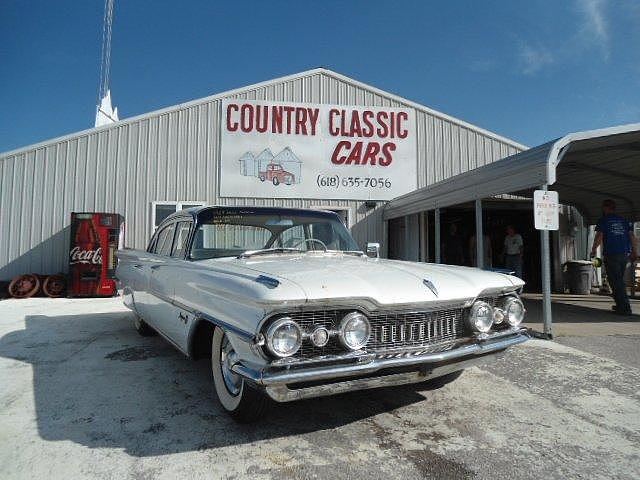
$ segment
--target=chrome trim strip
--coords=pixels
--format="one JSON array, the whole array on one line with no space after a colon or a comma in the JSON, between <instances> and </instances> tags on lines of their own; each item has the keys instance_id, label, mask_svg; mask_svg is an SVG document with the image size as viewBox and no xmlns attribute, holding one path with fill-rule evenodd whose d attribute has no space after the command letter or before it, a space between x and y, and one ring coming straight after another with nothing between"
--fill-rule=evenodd
<instances>
[{"instance_id":1,"label":"chrome trim strip","mask_svg":"<svg viewBox=\"0 0 640 480\"><path fill-rule=\"evenodd\" d=\"M246 331L228 323L220 320L212 316L202 312L195 310L194 315L199 319L203 319L208 321L219 327L226 332L231 332L238 336L242 339L248 342L252 342L256 338L255 334Z\"/></svg>"},{"instance_id":2,"label":"chrome trim strip","mask_svg":"<svg viewBox=\"0 0 640 480\"><path fill-rule=\"evenodd\" d=\"M503 350L509 347L527 341L530 337L525 328L515 332L511 332L510 336L478 340L474 343L450 350L441 352L391 358L375 358L375 354L368 354L356 357L352 363L347 365L334 365L296 370L272 371L265 369L257 371L247 367L240 363L233 365L232 370L252 382L265 386L323 380L328 380L357 375L373 373L384 368L439 363L450 361L465 357L482 355Z\"/></svg>"},{"instance_id":3,"label":"chrome trim strip","mask_svg":"<svg viewBox=\"0 0 640 480\"><path fill-rule=\"evenodd\" d=\"M156 297L163 301L188 312L195 316L196 320L201 319L208 321L221 328L226 331L232 332L246 341L253 341L255 337L255 333L248 332L235 326L214 317L203 312L199 311L180 302L156 293L151 293ZM191 332L189 335L189 341L191 338Z\"/></svg>"}]
</instances>

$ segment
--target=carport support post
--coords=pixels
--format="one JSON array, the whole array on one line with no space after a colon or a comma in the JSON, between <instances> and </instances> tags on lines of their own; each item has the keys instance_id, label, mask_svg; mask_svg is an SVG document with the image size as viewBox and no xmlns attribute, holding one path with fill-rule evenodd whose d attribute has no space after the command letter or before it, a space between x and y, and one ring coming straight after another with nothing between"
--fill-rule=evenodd
<instances>
[{"instance_id":1,"label":"carport support post","mask_svg":"<svg viewBox=\"0 0 640 480\"><path fill-rule=\"evenodd\" d=\"M441 263L441 256L440 225L440 209L436 208L434 212L434 241L435 263Z\"/></svg>"},{"instance_id":2,"label":"carport support post","mask_svg":"<svg viewBox=\"0 0 640 480\"><path fill-rule=\"evenodd\" d=\"M476 266L481 269L484 268L484 249L483 244L484 240L483 229L482 206L482 199L475 199L475 216L476 238Z\"/></svg>"},{"instance_id":3,"label":"carport support post","mask_svg":"<svg viewBox=\"0 0 640 480\"><path fill-rule=\"evenodd\" d=\"M543 302L543 332L550 338L552 338L552 322L551 299L551 286L550 263L550 255L549 230L540 230L541 244L541 257ZM548 188L548 185L544 184L541 188L546 192Z\"/></svg>"}]
</instances>

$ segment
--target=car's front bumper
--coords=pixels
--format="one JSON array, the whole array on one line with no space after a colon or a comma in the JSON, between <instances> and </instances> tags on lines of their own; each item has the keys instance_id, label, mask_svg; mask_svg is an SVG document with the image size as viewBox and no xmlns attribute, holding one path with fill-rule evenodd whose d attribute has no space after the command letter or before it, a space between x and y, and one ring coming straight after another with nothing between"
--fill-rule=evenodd
<instances>
[{"instance_id":1,"label":"car's front bumper","mask_svg":"<svg viewBox=\"0 0 640 480\"><path fill-rule=\"evenodd\" d=\"M354 356L324 365L311 365L300 366L293 364L285 367L257 369L248 368L239 361L232 368L235 373L264 389L269 396L276 401L283 402L335 394L350 391L387 386L422 382L473 366L488 357L492 357L510 347L524 342L530 338L526 329L511 329L507 331L495 333L483 339L477 339L448 350L435 353L418 353L407 351L394 354L365 354Z\"/></svg>"}]
</instances>

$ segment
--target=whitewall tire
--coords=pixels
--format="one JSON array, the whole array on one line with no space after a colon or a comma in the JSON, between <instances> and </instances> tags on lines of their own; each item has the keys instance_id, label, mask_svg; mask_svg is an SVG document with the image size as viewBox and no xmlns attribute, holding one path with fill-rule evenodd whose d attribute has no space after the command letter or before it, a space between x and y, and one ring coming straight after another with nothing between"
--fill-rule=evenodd
<instances>
[{"instance_id":1,"label":"whitewall tire","mask_svg":"<svg viewBox=\"0 0 640 480\"><path fill-rule=\"evenodd\" d=\"M257 420L262 417L266 409L268 400L264 395L249 384L241 377L230 370L234 362L235 352L231 344L225 334L220 328L216 327L212 338L211 359L212 374L218 399L226 411L237 421L241 423L247 423Z\"/></svg>"}]
</instances>

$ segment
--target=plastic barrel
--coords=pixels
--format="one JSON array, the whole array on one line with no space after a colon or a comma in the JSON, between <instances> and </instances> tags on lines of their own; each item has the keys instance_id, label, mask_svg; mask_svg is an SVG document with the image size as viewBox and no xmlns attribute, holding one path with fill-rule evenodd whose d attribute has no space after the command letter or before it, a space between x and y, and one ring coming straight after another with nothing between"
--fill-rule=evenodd
<instances>
[{"instance_id":1,"label":"plastic barrel","mask_svg":"<svg viewBox=\"0 0 640 480\"><path fill-rule=\"evenodd\" d=\"M567 275L569 290L570 294L581 295L586 295L590 294L593 274L593 265L590 261L575 260L567 261Z\"/></svg>"}]
</instances>

